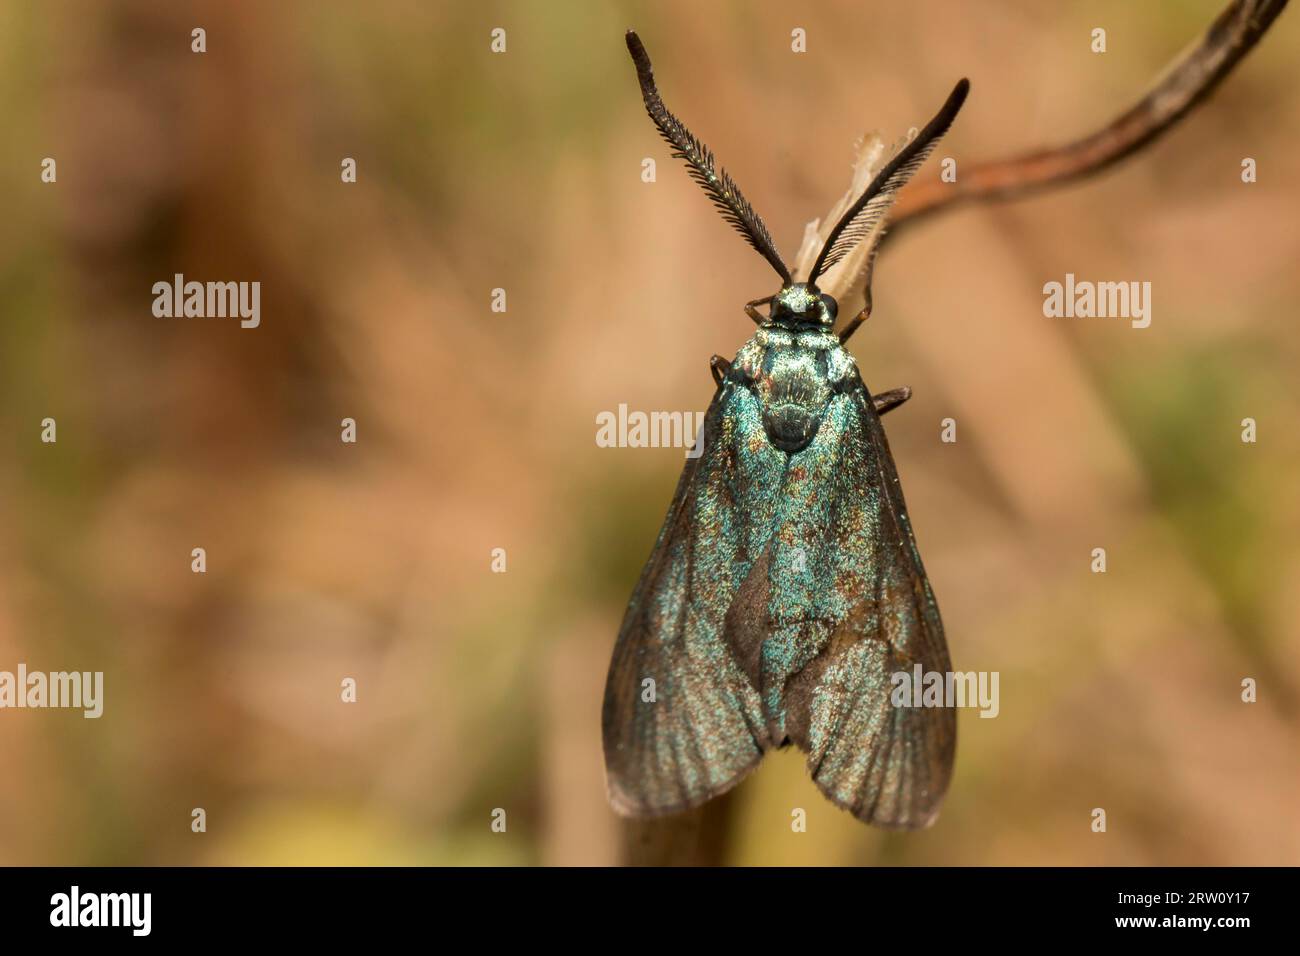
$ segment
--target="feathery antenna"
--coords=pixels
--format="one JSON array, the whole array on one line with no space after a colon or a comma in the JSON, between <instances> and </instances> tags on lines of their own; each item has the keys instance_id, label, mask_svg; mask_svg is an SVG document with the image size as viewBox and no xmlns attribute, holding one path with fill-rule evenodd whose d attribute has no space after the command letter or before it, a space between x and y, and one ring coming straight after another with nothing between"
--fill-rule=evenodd
<instances>
[{"instance_id":1,"label":"feathery antenna","mask_svg":"<svg viewBox=\"0 0 1300 956\"><path fill-rule=\"evenodd\" d=\"M814 284L818 276L841 260L858 242L867 237L883 218L897 197L899 191L921 166L950 126L965 101L970 85L964 77L956 85L945 103L926 127L887 164L869 185L860 199L846 211L829 235L812 269L807 282Z\"/></svg>"},{"instance_id":2,"label":"feathery antenna","mask_svg":"<svg viewBox=\"0 0 1300 956\"><path fill-rule=\"evenodd\" d=\"M663 137L674 149L672 156L685 160L689 173L704 189L725 220L729 223L767 260L786 284L792 280L789 270L779 255L765 225L724 169L716 167L713 153L685 127L665 106L657 90L648 53L636 33L629 30L626 35L626 43L636 68L646 110Z\"/></svg>"}]
</instances>

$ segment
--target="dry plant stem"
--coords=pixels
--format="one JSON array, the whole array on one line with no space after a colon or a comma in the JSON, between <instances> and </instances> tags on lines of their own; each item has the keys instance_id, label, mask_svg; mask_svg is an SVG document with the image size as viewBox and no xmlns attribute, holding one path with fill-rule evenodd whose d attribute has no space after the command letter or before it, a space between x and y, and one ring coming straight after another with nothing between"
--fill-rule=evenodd
<instances>
[{"instance_id":1,"label":"dry plant stem","mask_svg":"<svg viewBox=\"0 0 1300 956\"><path fill-rule=\"evenodd\" d=\"M1008 159L980 164L962 173L956 183L945 183L936 178L911 184L902 191L896 203L885 242L903 226L966 202L1007 199L1054 187L1098 173L1153 142L1201 103L1251 50L1286 6L1289 0L1233 0L1199 41L1178 58L1139 102L1102 129L1070 143Z\"/></svg>"},{"instance_id":2,"label":"dry plant stem","mask_svg":"<svg viewBox=\"0 0 1300 956\"><path fill-rule=\"evenodd\" d=\"M955 184L934 179L904 187L893 210L891 229L882 239L882 244L907 224L965 202L1006 199L1054 187L1098 173L1153 142L1205 99L1258 42L1287 4L1287 0L1233 0L1200 41L1179 58L1138 103L1101 130L1065 145L974 167L963 174ZM725 862L726 839L735 798L727 793L704 806L676 817L624 823L624 860L632 865L715 865Z\"/></svg>"},{"instance_id":3,"label":"dry plant stem","mask_svg":"<svg viewBox=\"0 0 1300 956\"><path fill-rule=\"evenodd\" d=\"M623 859L625 864L635 866L718 866L727 862L727 848L735 791L730 791L693 810L672 816L647 820L626 820L623 827Z\"/></svg>"}]
</instances>

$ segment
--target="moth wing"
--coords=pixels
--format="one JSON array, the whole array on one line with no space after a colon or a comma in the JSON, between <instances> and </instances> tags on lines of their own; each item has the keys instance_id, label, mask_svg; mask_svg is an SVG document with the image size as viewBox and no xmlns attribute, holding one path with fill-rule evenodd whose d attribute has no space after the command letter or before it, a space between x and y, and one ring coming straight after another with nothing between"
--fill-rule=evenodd
<instances>
[{"instance_id":1,"label":"moth wing","mask_svg":"<svg viewBox=\"0 0 1300 956\"><path fill-rule=\"evenodd\" d=\"M791 736L807 753L811 777L829 799L863 821L882 827L912 829L933 823L950 780L956 739L955 711L950 707L895 707L891 699L891 676L902 671L910 675L918 662L924 671L947 675L951 667L938 608L921 561L884 431L864 387L850 395L842 425L845 438L833 466L838 474L829 494L861 497L861 525L872 533L844 534L848 549L865 552L856 556L869 573L858 581L856 598L835 626L823 651L792 679L786 697L792 712Z\"/></svg>"},{"instance_id":2,"label":"moth wing","mask_svg":"<svg viewBox=\"0 0 1300 956\"><path fill-rule=\"evenodd\" d=\"M744 388L726 383L717 392L704 421L701 456L688 461L657 542L630 601L613 654L604 697L602 724L608 793L613 809L626 816L656 816L690 809L731 788L756 765L770 745L757 692L733 658L724 640L724 617L734 595L768 538L785 457L764 441L749 441L763 426L753 399ZM647 679L654 680L653 700L649 700Z\"/></svg>"}]
</instances>

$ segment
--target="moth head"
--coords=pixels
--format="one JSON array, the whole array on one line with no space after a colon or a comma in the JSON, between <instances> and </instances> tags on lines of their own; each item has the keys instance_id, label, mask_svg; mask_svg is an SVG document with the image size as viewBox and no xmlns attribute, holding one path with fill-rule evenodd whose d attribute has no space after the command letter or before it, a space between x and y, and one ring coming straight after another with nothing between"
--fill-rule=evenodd
<instances>
[{"instance_id":1,"label":"moth head","mask_svg":"<svg viewBox=\"0 0 1300 956\"><path fill-rule=\"evenodd\" d=\"M829 328L835 324L838 310L837 301L831 296L821 292L814 283L792 282L784 284L772 301L770 316L772 323L787 325L797 325L816 324Z\"/></svg>"},{"instance_id":2,"label":"moth head","mask_svg":"<svg viewBox=\"0 0 1300 956\"><path fill-rule=\"evenodd\" d=\"M716 163L714 155L665 105L657 87L649 55L635 31L627 31L626 44L633 61L647 114L673 151L672 155L686 162L689 174L705 191L726 222L736 229L750 246L767 260L784 284L772 301L770 322L791 326L812 325L830 328L836 320L837 302L817 288L816 279L837 263L864 239L880 237L880 224L899 191L920 166L949 127L966 98L970 82L961 79L937 115L883 167L856 202L847 209L829 233L805 282L794 282L767 229L730 175Z\"/></svg>"}]
</instances>

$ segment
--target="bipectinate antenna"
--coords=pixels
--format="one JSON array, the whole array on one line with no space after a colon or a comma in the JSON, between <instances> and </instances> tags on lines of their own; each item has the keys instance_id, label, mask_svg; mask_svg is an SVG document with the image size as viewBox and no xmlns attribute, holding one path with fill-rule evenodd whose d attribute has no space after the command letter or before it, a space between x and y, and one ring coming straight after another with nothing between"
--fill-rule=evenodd
<instances>
[{"instance_id":1,"label":"bipectinate antenna","mask_svg":"<svg viewBox=\"0 0 1300 956\"><path fill-rule=\"evenodd\" d=\"M807 280L812 285L819 275L841 260L854 246L872 233L882 220L902 188L921 166L950 126L960 109L969 91L969 81L963 78L956 85L947 100L932 120L876 176L859 199L847 210L829 234Z\"/></svg>"},{"instance_id":2,"label":"bipectinate antenna","mask_svg":"<svg viewBox=\"0 0 1300 956\"><path fill-rule=\"evenodd\" d=\"M685 127L665 106L656 87L651 62L644 46L634 31L627 31L626 43L636 68L646 110L663 137L674 150L672 156L685 160L690 176L699 183L722 215L772 266L785 283L791 282L790 272L778 253L765 225L727 173L716 165L712 152Z\"/></svg>"}]
</instances>

